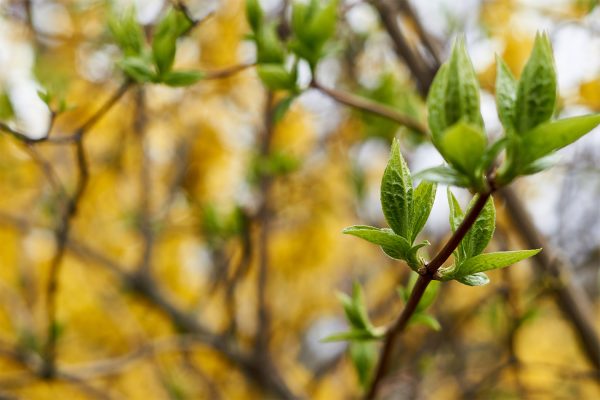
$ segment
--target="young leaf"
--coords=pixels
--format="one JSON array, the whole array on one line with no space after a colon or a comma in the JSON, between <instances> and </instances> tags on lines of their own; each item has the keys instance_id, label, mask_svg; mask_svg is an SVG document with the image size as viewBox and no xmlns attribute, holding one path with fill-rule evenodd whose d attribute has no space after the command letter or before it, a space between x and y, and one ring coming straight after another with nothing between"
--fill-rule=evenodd
<instances>
[{"instance_id":1,"label":"young leaf","mask_svg":"<svg viewBox=\"0 0 600 400\"><path fill-rule=\"evenodd\" d=\"M352 298L344 293L338 293L338 297L343 306L346 317L351 326L356 330L361 331L369 330L370 324L366 317L366 313L357 306L354 292ZM357 300L361 301L362 297Z\"/></svg>"},{"instance_id":2,"label":"young leaf","mask_svg":"<svg viewBox=\"0 0 600 400\"><path fill-rule=\"evenodd\" d=\"M479 86L476 74L466 49L464 39L458 39L455 43L448 66L448 76L444 102L445 102L446 127L451 126L462 120L471 124L483 130L483 120L480 111Z\"/></svg>"},{"instance_id":3,"label":"young leaf","mask_svg":"<svg viewBox=\"0 0 600 400\"><path fill-rule=\"evenodd\" d=\"M447 127L445 109L445 97L448 78L448 64L444 63L439 69L431 85L427 98L428 120L429 125L434 141L437 141L441 136L443 132Z\"/></svg>"},{"instance_id":4,"label":"young leaf","mask_svg":"<svg viewBox=\"0 0 600 400\"><path fill-rule=\"evenodd\" d=\"M422 313L416 313L410 318L410 323L421 324L426 326L435 331L441 331L441 326L438 320L434 317L428 314Z\"/></svg>"},{"instance_id":5,"label":"young leaf","mask_svg":"<svg viewBox=\"0 0 600 400\"><path fill-rule=\"evenodd\" d=\"M263 18L263 11L260 5L258 0L246 0L246 18L252 30L255 32L259 30L261 26Z\"/></svg>"},{"instance_id":6,"label":"young leaf","mask_svg":"<svg viewBox=\"0 0 600 400\"><path fill-rule=\"evenodd\" d=\"M305 28L305 38L310 47L318 50L331 37L335 30L335 26L337 19L337 0L329 0L328 3L315 13L309 24Z\"/></svg>"},{"instance_id":7,"label":"young leaf","mask_svg":"<svg viewBox=\"0 0 600 400\"><path fill-rule=\"evenodd\" d=\"M483 173L487 172L492 165L498 155L503 150L507 147L508 143L508 139L505 137L500 139L493 144L488 148L483 156L480 166L481 172Z\"/></svg>"},{"instance_id":8,"label":"young leaf","mask_svg":"<svg viewBox=\"0 0 600 400\"><path fill-rule=\"evenodd\" d=\"M449 220L452 232L454 233L464 218L464 214L456 198L449 188L447 188L447 195L449 206Z\"/></svg>"},{"instance_id":9,"label":"young leaf","mask_svg":"<svg viewBox=\"0 0 600 400\"><path fill-rule=\"evenodd\" d=\"M358 225L347 228L343 230L343 233L352 235L366 240L382 247L387 255L393 258L398 259L407 260L411 258L411 246L406 239L396 234L392 231L387 229L383 229L367 226Z\"/></svg>"},{"instance_id":10,"label":"young leaf","mask_svg":"<svg viewBox=\"0 0 600 400\"><path fill-rule=\"evenodd\" d=\"M479 169L478 167L481 162L487 146L487 139L484 132L474 125L468 124L461 121L444 131L438 143L438 147L444 158L458 170L471 178L473 182L478 182L479 177L475 176Z\"/></svg>"},{"instance_id":11,"label":"young leaf","mask_svg":"<svg viewBox=\"0 0 600 400\"><path fill-rule=\"evenodd\" d=\"M440 282L438 281L432 281L426 289L424 294L416 308L416 312L420 312L426 310L434 301L437 296L439 290Z\"/></svg>"},{"instance_id":12,"label":"young leaf","mask_svg":"<svg viewBox=\"0 0 600 400\"><path fill-rule=\"evenodd\" d=\"M437 189L437 184L432 182L422 181L414 191L411 230L411 236L409 242L414 244L414 241L423 228L430 214L434 202Z\"/></svg>"},{"instance_id":13,"label":"young leaf","mask_svg":"<svg viewBox=\"0 0 600 400\"><path fill-rule=\"evenodd\" d=\"M124 72L128 76L134 80L139 83L144 83L148 82L153 81L155 77L155 73L151 66L150 67L146 61L139 57L126 57L125 59L118 61L118 65Z\"/></svg>"},{"instance_id":14,"label":"young leaf","mask_svg":"<svg viewBox=\"0 0 600 400\"><path fill-rule=\"evenodd\" d=\"M382 334L378 335L373 335L373 333L367 330L359 330L355 329L346 332L336 333L326 337L320 340L320 341L324 343L340 341L365 341L378 339L382 337Z\"/></svg>"},{"instance_id":15,"label":"young leaf","mask_svg":"<svg viewBox=\"0 0 600 400\"><path fill-rule=\"evenodd\" d=\"M169 86L176 87L189 86L197 82L202 79L204 75L199 71L170 71L162 76L161 79L163 83Z\"/></svg>"},{"instance_id":16,"label":"young leaf","mask_svg":"<svg viewBox=\"0 0 600 400\"><path fill-rule=\"evenodd\" d=\"M481 272L478 273L464 276L456 279L459 282L469 286L480 286L488 284L490 281L488 277L485 273Z\"/></svg>"},{"instance_id":17,"label":"young leaf","mask_svg":"<svg viewBox=\"0 0 600 400\"><path fill-rule=\"evenodd\" d=\"M395 233L406 239L411 238L411 228L413 197L413 191L411 175L404 159L401 154L398 140L394 140L392 146L390 158L382 179L381 188L381 201L383 212L388 223Z\"/></svg>"},{"instance_id":18,"label":"young leaf","mask_svg":"<svg viewBox=\"0 0 600 400\"><path fill-rule=\"evenodd\" d=\"M285 58L285 53L283 45L278 35L275 24L267 24L257 31L254 38L256 43L257 51L257 64L282 64Z\"/></svg>"},{"instance_id":19,"label":"young leaf","mask_svg":"<svg viewBox=\"0 0 600 400\"><path fill-rule=\"evenodd\" d=\"M157 26L153 36L152 47L153 56L155 64L160 74L165 74L170 71L175 58L176 48L176 42L178 35L177 19L175 15L175 11L170 10Z\"/></svg>"},{"instance_id":20,"label":"young leaf","mask_svg":"<svg viewBox=\"0 0 600 400\"><path fill-rule=\"evenodd\" d=\"M464 261L459 267L455 273L456 278L460 278L467 275L471 275L480 272L507 267L518 262L535 255L541 251L541 249L534 249L532 250L523 250L487 253L477 255Z\"/></svg>"},{"instance_id":21,"label":"young leaf","mask_svg":"<svg viewBox=\"0 0 600 400\"><path fill-rule=\"evenodd\" d=\"M532 52L528 61L522 73L518 86L515 107L515 126L518 133L523 134L534 128L538 125L549 120L554 111L556 96L556 76L554 62L550 40L547 34L537 34Z\"/></svg>"},{"instance_id":22,"label":"young leaf","mask_svg":"<svg viewBox=\"0 0 600 400\"><path fill-rule=\"evenodd\" d=\"M490 196L483 209L471 228L465 236L461 244L464 248L467 259L475 256L483 252L493 236L495 228L495 210L493 198ZM472 199L470 209L475 202L478 195L477 195Z\"/></svg>"},{"instance_id":23,"label":"young leaf","mask_svg":"<svg viewBox=\"0 0 600 400\"><path fill-rule=\"evenodd\" d=\"M377 348L375 343L365 342L352 342L350 345L350 356L356 370L361 387L366 387L370 381L375 365L377 358Z\"/></svg>"},{"instance_id":24,"label":"young leaf","mask_svg":"<svg viewBox=\"0 0 600 400\"><path fill-rule=\"evenodd\" d=\"M539 125L534 129L524 135L522 145L522 162L531 162L549 154L572 143L593 129L600 124L600 113L563 119Z\"/></svg>"},{"instance_id":25,"label":"young leaf","mask_svg":"<svg viewBox=\"0 0 600 400\"><path fill-rule=\"evenodd\" d=\"M296 82L293 76L287 71L283 65L277 64L262 64L257 67L257 73L265 86L272 90L295 90Z\"/></svg>"},{"instance_id":26,"label":"young leaf","mask_svg":"<svg viewBox=\"0 0 600 400\"><path fill-rule=\"evenodd\" d=\"M497 56L496 61L497 66L496 73L496 100L498 115L501 122L504 127L505 131L509 134L514 131L515 117L515 106L517 90L517 82L512 73L506 64L501 58Z\"/></svg>"},{"instance_id":27,"label":"young leaf","mask_svg":"<svg viewBox=\"0 0 600 400\"><path fill-rule=\"evenodd\" d=\"M297 97L296 93L291 95L287 96L278 102L273 111L273 122L276 123L280 122L283 118L296 98Z\"/></svg>"},{"instance_id":28,"label":"young leaf","mask_svg":"<svg viewBox=\"0 0 600 400\"><path fill-rule=\"evenodd\" d=\"M414 178L423 180L433 182L460 187L469 187L470 183L469 178L449 166L443 165L426 169L415 174Z\"/></svg>"},{"instance_id":29,"label":"young leaf","mask_svg":"<svg viewBox=\"0 0 600 400\"><path fill-rule=\"evenodd\" d=\"M137 22L135 9L132 7L125 11L125 12L120 18L113 15L108 20L108 26L111 33L124 55L128 57L141 55L145 43L144 34L141 27Z\"/></svg>"}]
</instances>

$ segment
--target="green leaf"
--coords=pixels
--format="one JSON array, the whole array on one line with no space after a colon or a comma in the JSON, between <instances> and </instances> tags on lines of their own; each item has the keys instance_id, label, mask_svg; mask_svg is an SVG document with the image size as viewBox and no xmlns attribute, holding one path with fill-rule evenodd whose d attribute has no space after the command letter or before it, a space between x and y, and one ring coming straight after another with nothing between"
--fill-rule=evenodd
<instances>
[{"instance_id":1,"label":"green leaf","mask_svg":"<svg viewBox=\"0 0 600 400\"><path fill-rule=\"evenodd\" d=\"M448 125L446 122L445 101L446 92L448 77L448 63L444 63L439 69L431 85L427 98L428 120L429 125L434 141L438 140Z\"/></svg>"},{"instance_id":2,"label":"green leaf","mask_svg":"<svg viewBox=\"0 0 600 400\"><path fill-rule=\"evenodd\" d=\"M422 230L431 212L434 202L437 189L437 184L433 182L423 181L417 187L414 191L411 230L410 242L413 243L417 236Z\"/></svg>"},{"instance_id":3,"label":"green leaf","mask_svg":"<svg viewBox=\"0 0 600 400\"><path fill-rule=\"evenodd\" d=\"M496 158L500 153L503 150L507 147L508 140L505 136L497 141L487 149L482 159L480 167L482 173L487 172L494 162Z\"/></svg>"},{"instance_id":4,"label":"green leaf","mask_svg":"<svg viewBox=\"0 0 600 400\"><path fill-rule=\"evenodd\" d=\"M260 5L258 0L246 0L246 18L249 24L253 31L258 31L261 26L263 18L263 11Z\"/></svg>"},{"instance_id":5,"label":"green leaf","mask_svg":"<svg viewBox=\"0 0 600 400\"><path fill-rule=\"evenodd\" d=\"M382 247L386 254L395 259L407 260L411 258L411 246L407 240L388 229L381 229L373 227L357 225L344 229L342 233L352 235L366 240Z\"/></svg>"},{"instance_id":6,"label":"green leaf","mask_svg":"<svg viewBox=\"0 0 600 400\"><path fill-rule=\"evenodd\" d=\"M153 58L156 66L160 74L165 74L170 71L174 62L176 50L177 31L175 26L173 26L173 19L169 13L158 25L154 34L152 45Z\"/></svg>"},{"instance_id":7,"label":"green leaf","mask_svg":"<svg viewBox=\"0 0 600 400\"><path fill-rule=\"evenodd\" d=\"M283 65L277 64L262 64L257 67L257 72L264 85L271 90L294 90L296 86L296 81L290 72L287 71Z\"/></svg>"},{"instance_id":8,"label":"green leaf","mask_svg":"<svg viewBox=\"0 0 600 400\"><path fill-rule=\"evenodd\" d=\"M534 249L532 250L522 250L514 251L496 252L480 254L468 259L461 264L453 274L458 278L468 275L506 267L533 256L539 253L542 249Z\"/></svg>"},{"instance_id":9,"label":"green leaf","mask_svg":"<svg viewBox=\"0 0 600 400\"><path fill-rule=\"evenodd\" d=\"M154 80L156 75L152 67L143 59L139 57L127 57L122 60L118 61L118 65L124 72L128 76L134 80L139 83L144 83L149 82Z\"/></svg>"},{"instance_id":10,"label":"green leaf","mask_svg":"<svg viewBox=\"0 0 600 400\"><path fill-rule=\"evenodd\" d=\"M350 297L343 293L338 293L338 297L343 306L346 317L351 326L357 330L361 331L368 330L370 327L369 323L361 309L356 307L355 301L354 297Z\"/></svg>"},{"instance_id":11,"label":"green leaf","mask_svg":"<svg viewBox=\"0 0 600 400\"><path fill-rule=\"evenodd\" d=\"M277 32L276 25L272 23L264 26L256 32L254 38L257 48L257 64L283 64L285 57L285 50Z\"/></svg>"},{"instance_id":12,"label":"green leaf","mask_svg":"<svg viewBox=\"0 0 600 400\"><path fill-rule=\"evenodd\" d=\"M518 133L523 134L534 128L538 125L549 120L554 111L556 99L556 76L554 62L550 40L547 34L537 34L532 52L528 61L522 73L518 86L515 107L515 126Z\"/></svg>"},{"instance_id":13,"label":"green leaf","mask_svg":"<svg viewBox=\"0 0 600 400\"><path fill-rule=\"evenodd\" d=\"M449 166L441 165L443 166L432 167L419 172L414 175L414 179L421 179L427 181L460 187L469 187L470 183L469 178Z\"/></svg>"},{"instance_id":14,"label":"green leaf","mask_svg":"<svg viewBox=\"0 0 600 400\"><path fill-rule=\"evenodd\" d=\"M486 274L482 272L465 276L455 279L459 282L468 286L480 286L488 284L490 281Z\"/></svg>"},{"instance_id":15,"label":"green leaf","mask_svg":"<svg viewBox=\"0 0 600 400\"><path fill-rule=\"evenodd\" d=\"M199 71L171 71L161 76L161 81L165 84L169 86L176 87L189 86L197 82L203 78L204 74Z\"/></svg>"},{"instance_id":16,"label":"green leaf","mask_svg":"<svg viewBox=\"0 0 600 400\"><path fill-rule=\"evenodd\" d=\"M454 45L451 57L449 61L447 83L444 102L445 103L446 127L451 126L462 120L471 124L483 130L483 120L480 111L479 86L476 74L466 49L464 39L459 38Z\"/></svg>"},{"instance_id":17,"label":"green leaf","mask_svg":"<svg viewBox=\"0 0 600 400\"><path fill-rule=\"evenodd\" d=\"M413 197L413 191L411 175L407 165L401 153L398 140L393 140L390 159L384 172L381 185L381 201L383 212L388 223L395 233L406 239L411 238L411 229Z\"/></svg>"},{"instance_id":18,"label":"green leaf","mask_svg":"<svg viewBox=\"0 0 600 400\"><path fill-rule=\"evenodd\" d=\"M15 115L11 100L9 96L6 92L0 92L0 119L7 120L13 118ZM49 105L49 100L47 101L42 98L40 94L41 91L38 91L38 93L44 102Z\"/></svg>"},{"instance_id":19,"label":"green leaf","mask_svg":"<svg viewBox=\"0 0 600 400\"><path fill-rule=\"evenodd\" d=\"M308 4L304 4L297 2L293 4L291 24L293 35L289 48L293 51L300 57L308 61L312 70L323 54L323 48L327 40L331 37L335 30L335 26L337 19L337 0L329 0L327 3L323 4L317 0L311 0Z\"/></svg>"},{"instance_id":20,"label":"green leaf","mask_svg":"<svg viewBox=\"0 0 600 400\"><path fill-rule=\"evenodd\" d=\"M416 313L410 318L410 323L417 324L422 324L430 328L435 331L441 331L441 326L438 320L434 317L428 314L420 313Z\"/></svg>"},{"instance_id":21,"label":"green leaf","mask_svg":"<svg viewBox=\"0 0 600 400\"><path fill-rule=\"evenodd\" d=\"M416 308L416 312L421 312L425 310L433 303L436 298L439 291L440 283L439 281L432 281L428 286L425 291L423 295Z\"/></svg>"},{"instance_id":22,"label":"green leaf","mask_svg":"<svg viewBox=\"0 0 600 400\"><path fill-rule=\"evenodd\" d=\"M522 163L528 163L536 160L568 145L574 142L600 124L600 114L588 115L568 118L542 124L524 135L522 145Z\"/></svg>"},{"instance_id":23,"label":"green leaf","mask_svg":"<svg viewBox=\"0 0 600 400\"><path fill-rule=\"evenodd\" d=\"M504 127L505 131L509 134L514 131L515 119L515 106L517 90L517 82L512 73L506 64L501 58L497 56L496 61L497 66L496 73L496 102L499 119Z\"/></svg>"},{"instance_id":24,"label":"green leaf","mask_svg":"<svg viewBox=\"0 0 600 400\"><path fill-rule=\"evenodd\" d=\"M297 95L293 94L288 96L287 96L278 102L273 111L273 122L276 123L280 122L284 117L295 99L296 99Z\"/></svg>"},{"instance_id":25,"label":"green leaf","mask_svg":"<svg viewBox=\"0 0 600 400\"><path fill-rule=\"evenodd\" d=\"M447 188L447 195L449 206L449 220L452 232L454 233L464 218L464 214L457 199L456 198L449 188Z\"/></svg>"},{"instance_id":26,"label":"green leaf","mask_svg":"<svg viewBox=\"0 0 600 400\"><path fill-rule=\"evenodd\" d=\"M366 330L358 330L354 329L346 332L336 333L326 337L320 340L320 341L324 343L340 341L366 341L379 339L384 336L384 332L377 332L377 334L373 334L373 332Z\"/></svg>"},{"instance_id":27,"label":"green leaf","mask_svg":"<svg viewBox=\"0 0 600 400\"><path fill-rule=\"evenodd\" d=\"M459 171L470 177L474 183L479 181L481 177L477 177L478 167L481 162L487 146L487 139L484 132L475 126L461 121L446 130L437 144L444 158Z\"/></svg>"},{"instance_id":28,"label":"green leaf","mask_svg":"<svg viewBox=\"0 0 600 400\"><path fill-rule=\"evenodd\" d=\"M136 14L135 10L132 6L124 12L120 18L112 14L108 20L108 27L119 48L123 51L124 55L128 57L141 55L145 42L143 30L136 20Z\"/></svg>"},{"instance_id":29,"label":"green leaf","mask_svg":"<svg viewBox=\"0 0 600 400\"><path fill-rule=\"evenodd\" d=\"M482 253L492 238L495 228L495 218L496 216L493 198L490 196L483 209L470 229L465 236L461 244L464 248L466 258L468 259ZM475 195L472 200L469 209L474 205L479 195Z\"/></svg>"},{"instance_id":30,"label":"green leaf","mask_svg":"<svg viewBox=\"0 0 600 400\"><path fill-rule=\"evenodd\" d=\"M523 169L519 172L523 175L531 175L549 169L553 167L559 163L561 159L557 154L553 153L549 155L541 158L529 164L522 168Z\"/></svg>"},{"instance_id":31,"label":"green leaf","mask_svg":"<svg viewBox=\"0 0 600 400\"><path fill-rule=\"evenodd\" d=\"M377 359L377 348L375 343L369 342L352 342L350 345L350 356L358 376L361 387L365 388L369 384Z\"/></svg>"},{"instance_id":32,"label":"green leaf","mask_svg":"<svg viewBox=\"0 0 600 400\"><path fill-rule=\"evenodd\" d=\"M311 48L318 49L334 34L337 18L337 0L330 0L314 14L309 23L304 30L304 39Z\"/></svg>"}]
</instances>

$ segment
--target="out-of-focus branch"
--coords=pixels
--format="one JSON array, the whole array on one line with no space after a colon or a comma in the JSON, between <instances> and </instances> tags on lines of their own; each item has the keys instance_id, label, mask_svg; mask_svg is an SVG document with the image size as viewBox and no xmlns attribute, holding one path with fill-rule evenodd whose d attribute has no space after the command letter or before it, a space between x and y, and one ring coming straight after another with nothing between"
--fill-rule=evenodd
<instances>
[{"instance_id":1,"label":"out-of-focus branch","mask_svg":"<svg viewBox=\"0 0 600 400\"><path fill-rule=\"evenodd\" d=\"M576 330L578 338L586 356L591 364L600 371L600 341L595 328L592 307L582 289L578 287L570 276L571 268L566 260L560 258L539 232L535 226L531 217L524 207L514 190L510 188L504 188L500 194L510 215L510 219L529 248L545 248L542 252L532 259L537 269L539 279L549 278L549 289L554 296L560 309Z\"/></svg>"},{"instance_id":2,"label":"out-of-focus branch","mask_svg":"<svg viewBox=\"0 0 600 400\"><path fill-rule=\"evenodd\" d=\"M389 107L375 102L349 93L326 87L313 79L311 86L340 103L369 113L389 119L403 126L405 126L418 132L425 136L428 135L427 127L419 121L407 115L400 113Z\"/></svg>"},{"instance_id":3,"label":"out-of-focus branch","mask_svg":"<svg viewBox=\"0 0 600 400\"><path fill-rule=\"evenodd\" d=\"M388 0L370 0L370 2L376 9L384 26L393 42L396 52L400 58L404 60L409 69L416 80L420 93L425 97L437 70L438 66L432 66L427 63L419 52L414 50L410 45L406 37L403 33L398 23L398 19L399 11L395 3Z\"/></svg>"},{"instance_id":4,"label":"out-of-focus branch","mask_svg":"<svg viewBox=\"0 0 600 400\"><path fill-rule=\"evenodd\" d=\"M57 338L56 303L56 296L58 289L61 265L64 258L72 220L76 214L81 199L87 186L89 178L89 170L86 151L83 143L84 135L98 123L102 117L106 115L126 92L130 86L130 82L126 82L118 88L116 92L93 114L72 134L75 139L74 146L77 169L77 178L75 190L69 199L63 205L57 229L55 233L57 245L55 253L51 261L46 289L46 341L44 347L44 367L41 372L42 377L51 378L55 375L56 344Z\"/></svg>"}]
</instances>

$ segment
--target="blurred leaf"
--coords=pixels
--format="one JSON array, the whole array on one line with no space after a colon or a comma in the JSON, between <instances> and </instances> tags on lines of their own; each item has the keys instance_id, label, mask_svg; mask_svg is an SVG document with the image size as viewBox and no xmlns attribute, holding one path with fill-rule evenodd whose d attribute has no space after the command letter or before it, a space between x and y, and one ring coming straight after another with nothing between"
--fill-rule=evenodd
<instances>
[{"instance_id":1,"label":"blurred leaf","mask_svg":"<svg viewBox=\"0 0 600 400\"><path fill-rule=\"evenodd\" d=\"M414 324L421 324L426 326L435 331L441 331L441 326L438 320L434 317L428 314L420 313L415 313L411 318L410 322Z\"/></svg>"},{"instance_id":2,"label":"blurred leaf","mask_svg":"<svg viewBox=\"0 0 600 400\"><path fill-rule=\"evenodd\" d=\"M276 123L280 122L283 119L293 102L297 97L296 93L291 95L287 96L278 102L273 111L273 122Z\"/></svg>"},{"instance_id":3,"label":"blurred leaf","mask_svg":"<svg viewBox=\"0 0 600 400\"><path fill-rule=\"evenodd\" d=\"M161 81L165 84L169 86L176 87L180 87L189 86L204 78L204 74L199 71L171 71L166 73L161 77Z\"/></svg>"},{"instance_id":4,"label":"blurred leaf","mask_svg":"<svg viewBox=\"0 0 600 400\"><path fill-rule=\"evenodd\" d=\"M352 342L350 345L350 356L358 376L359 382L362 388L367 387L371 379L372 374L374 370L377 358L377 348L375 343L367 342Z\"/></svg>"},{"instance_id":5,"label":"blurred leaf","mask_svg":"<svg viewBox=\"0 0 600 400\"><path fill-rule=\"evenodd\" d=\"M271 90L295 90L296 86L296 79L283 65L277 64L262 64L257 67L258 75L265 86Z\"/></svg>"},{"instance_id":6,"label":"blurred leaf","mask_svg":"<svg viewBox=\"0 0 600 400\"><path fill-rule=\"evenodd\" d=\"M266 64L282 64L285 59L285 52L284 47L278 35L275 24L267 24L256 32L254 38L257 48L257 63L261 65ZM283 69L283 64L279 66Z\"/></svg>"},{"instance_id":7,"label":"blurred leaf","mask_svg":"<svg viewBox=\"0 0 600 400\"><path fill-rule=\"evenodd\" d=\"M111 15L108 20L108 26L111 33L117 44L123 52L126 57L139 56L141 55L145 45L145 40L142 28L138 23L136 19L136 12L134 7L129 7L120 18L115 15Z\"/></svg>"},{"instance_id":8,"label":"blurred leaf","mask_svg":"<svg viewBox=\"0 0 600 400\"><path fill-rule=\"evenodd\" d=\"M263 17L263 11L258 0L246 0L246 18L252 30L256 32L261 28Z\"/></svg>"},{"instance_id":9,"label":"blurred leaf","mask_svg":"<svg viewBox=\"0 0 600 400\"><path fill-rule=\"evenodd\" d=\"M0 92L0 119L3 120L8 120L14 117L14 111L10 98L6 92ZM38 94L40 93L39 91Z\"/></svg>"},{"instance_id":10,"label":"blurred leaf","mask_svg":"<svg viewBox=\"0 0 600 400\"><path fill-rule=\"evenodd\" d=\"M325 343L341 341L354 341L358 342L376 340L381 338L384 334L374 335L370 330L352 330L350 331L333 334L321 340L321 342Z\"/></svg>"},{"instance_id":11,"label":"blurred leaf","mask_svg":"<svg viewBox=\"0 0 600 400\"><path fill-rule=\"evenodd\" d=\"M451 167L443 165L426 169L419 172L413 176L417 179L421 179L427 181L460 187L469 187L469 179L465 176Z\"/></svg>"},{"instance_id":12,"label":"blurred leaf","mask_svg":"<svg viewBox=\"0 0 600 400\"><path fill-rule=\"evenodd\" d=\"M145 83L156 80L156 75L154 71L150 65L143 59L139 57L126 57L126 58L118 62L119 67L123 70L126 75L134 80L139 83Z\"/></svg>"}]
</instances>

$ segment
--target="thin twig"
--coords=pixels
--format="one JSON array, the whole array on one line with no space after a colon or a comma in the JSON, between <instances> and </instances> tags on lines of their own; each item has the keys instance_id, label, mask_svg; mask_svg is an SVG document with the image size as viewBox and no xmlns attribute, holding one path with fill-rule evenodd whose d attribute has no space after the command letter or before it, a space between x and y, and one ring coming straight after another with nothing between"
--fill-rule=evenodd
<instances>
[{"instance_id":1,"label":"thin twig","mask_svg":"<svg viewBox=\"0 0 600 400\"><path fill-rule=\"evenodd\" d=\"M383 379L389 371L391 359L396 350L396 343L416 310L419 303L424 294L427 287L434 278L435 274L447 259L449 258L473 225L479 215L493 192L493 185L490 185L491 189L482 194L478 195L477 199L459 226L442 249L425 267L418 279L412 291L405 307L400 315L386 334L385 340L378 364L371 384L365 396L366 399L374 399L377 393L378 388Z\"/></svg>"},{"instance_id":2,"label":"thin twig","mask_svg":"<svg viewBox=\"0 0 600 400\"><path fill-rule=\"evenodd\" d=\"M315 80L313 80L310 86L316 89L342 104L365 111L369 113L389 119L420 133L426 137L428 134L428 129L423 123L407 115L400 113L389 107L364 98L324 86Z\"/></svg>"}]
</instances>

